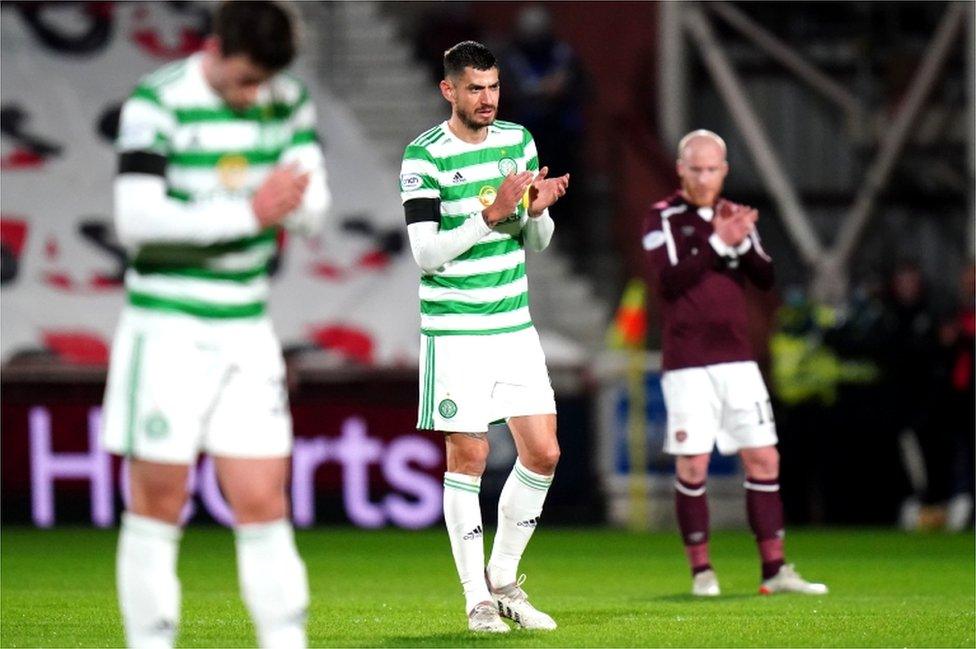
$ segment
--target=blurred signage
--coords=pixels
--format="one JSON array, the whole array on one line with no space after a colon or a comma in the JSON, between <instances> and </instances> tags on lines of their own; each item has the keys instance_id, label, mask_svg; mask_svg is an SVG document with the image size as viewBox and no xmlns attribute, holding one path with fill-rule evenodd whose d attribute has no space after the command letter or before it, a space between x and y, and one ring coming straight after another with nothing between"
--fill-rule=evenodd
<instances>
[{"instance_id":1,"label":"blurred signage","mask_svg":"<svg viewBox=\"0 0 976 649\"><path fill-rule=\"evenodd\" d=\"M296 436L292 459L292 515L296 525L304 527L320 522L347 522L370 528L392 525L407 528L422 528L440 521L442 509L443 442L438 434L418 433L414 428L416 392L414 380L406 380L389 385L342 387L326 385L302 388L292 400ZM114 525L128 494L127 464L99 448L101 383L67 388L54 384L14 384L5 380L3 406L3 522L31 522L43 528L62 522L87 523L102 527ZM204 457L190 474L188 488L193 495L183 513L184 520L211 519L225 525L233 525L233 516L219 489L212 461ZM371 397L382 393L382 401Z\"/></svg>"}]
</instances>

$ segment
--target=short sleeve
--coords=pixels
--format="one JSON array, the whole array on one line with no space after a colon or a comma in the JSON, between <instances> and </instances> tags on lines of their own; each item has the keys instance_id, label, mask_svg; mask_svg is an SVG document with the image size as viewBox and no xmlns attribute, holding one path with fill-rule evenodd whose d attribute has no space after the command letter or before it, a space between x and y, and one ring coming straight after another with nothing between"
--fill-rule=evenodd
<instances>
[{"instance_id":1,"label":"short sleeve","mask_svg":"<svg viewBox=\"0 0 976 649\"><path fill-rule=\"evenodd\" d=\"M528 130L523 128L523 140L522 144L523 152L526 162L526 171L538 171L540 167L537 147L531 134Z\"/></svg>"},{"instance_id":2,"label":"short sleeve","mask_svg":"<svg viewBox=\"0 0 976 649\"><path fill-rule=\"evenodd\" d=\"M139 151L167 155L170 149L170 139L176 125L175 118L172 112L164 106L156 89L147 85L139 85L123 105L120 116L118 135L116 141L116 149L121 153Z\"/></svg>"},{"instance_id":3,"label":"short sleeve","mask_svg":"<svg viewBox=\"0 0 976 649\"><path fill-rule=\"evenodd\" d=\"M403 203L416 198L440 198L440 185L437 178L437 167L429 151L424 147L416 145L410 145L405 148L399 180L401 199Z\"/></svg>"}]
</instances>

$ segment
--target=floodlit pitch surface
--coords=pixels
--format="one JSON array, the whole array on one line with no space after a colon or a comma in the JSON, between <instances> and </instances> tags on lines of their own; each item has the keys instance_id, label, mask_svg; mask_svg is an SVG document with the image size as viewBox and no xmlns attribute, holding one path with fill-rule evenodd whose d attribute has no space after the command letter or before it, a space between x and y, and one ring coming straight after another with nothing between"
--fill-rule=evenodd
<instances>
[{"instance_id":1,"label":"floodlit pitch surface","mask_svg":"<svg viewBox=\"0 0 976 649\"><path fill-rule=\"evenodd\" d=\"M794 595L758 596L755 550L748 533L716 533L712 539L713 560L721 580L723 596L705 601L688 595L690 583L677 534L644 535L605 530L540 528L523 564L532 601L559 621L555 632L514 632L497 638L466 634L460 593L445 533L439 529L418 532L323 529L299 532L297 540L308 567L312 596L309 629L312 646L753 646L776 647L825 646L973 647L976 643L974 543L972 535L909 534L879 530L794 531L787 537L789 556L804 576L829 583L831 594L821 597ZM9 527L0 534L0 645L5 646L116 646L123 643L114 591L115 531L59 529L51 532ZM184 536L179 574L183 585L183 611L178 647L255 646L253 632L238 595L231 533L221 528L193 527Z\"/></svg>"}]
</instances>

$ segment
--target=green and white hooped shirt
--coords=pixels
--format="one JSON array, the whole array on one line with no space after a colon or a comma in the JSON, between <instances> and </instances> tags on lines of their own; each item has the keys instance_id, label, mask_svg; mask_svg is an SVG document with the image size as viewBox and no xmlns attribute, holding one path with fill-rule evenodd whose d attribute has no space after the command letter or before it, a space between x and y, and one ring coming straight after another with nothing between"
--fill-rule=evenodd
<instances>
[{"instance_id":1,"label":"green and white hooped shirt","mask_svg":"<svg viewBox=\"0 0 976 649\"><path fill-rule=\"evenodd\" d=\"M286 74L278 74L261 87L256 104L241 112L231 110L207 83L202 71L202 55L198 54L162 68L142 79L122 108L117 146L119 154L154 154L165 157L166 198L199 209L201 220L218 210L243 209L275 164L298 157L320 161L322 156L315 128L315 110L303 82ZM144 243L135 251L125 281L130 304L146 309L184 313L205 318L249 318L264 313L268 294L267 266L276 249L276 227L245 237L219 233L217 224L206 245L187 243ZM166 218L150 214L147 218Z\"/></svg>"},{"instance_id":2,"label":"green and white hooped shirt","mask_svg":"<svg viewBox=\"0 0 976 649\"><path fill-rule=\"evenodd\" d=\"M486 335L517 331L531 326L522 228L528 218L527 199L521 202L512 217L498 224L471 248L420 280L421 332L427 335ZM470 218L482 218L482 210L493 203L499 186L507 174L539 169L536 146L530 133L518 124L497 120L488 130L487 138L477 145L464 142L452 134L446 121L420 135L405 148L400 177L401 202L419 198L440 199L440 231L457 228Z\"/></svg>"}]
</instances>

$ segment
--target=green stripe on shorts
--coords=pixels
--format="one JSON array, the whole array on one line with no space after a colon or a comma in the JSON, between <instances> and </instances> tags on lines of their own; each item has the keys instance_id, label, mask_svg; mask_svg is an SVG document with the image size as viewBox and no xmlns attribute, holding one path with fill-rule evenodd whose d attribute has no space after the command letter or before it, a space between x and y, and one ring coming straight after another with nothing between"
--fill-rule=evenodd
<instances>
[{"instance_id":1,"label":"green stripe on shorts","mask_svg":"<svg viewBox=\"0 0 976 649\"><path fill-rule=\"evenodd\" d=\"M132 456L134 452L134 441L137 416L137 404L140 373L145 334L139 333L135 338L133 345L132 357L130 361L128 386L129 390L128 399L128 407L126 423L126 438L124 452L125 456Z\"/></svg>"}]
</instances>

